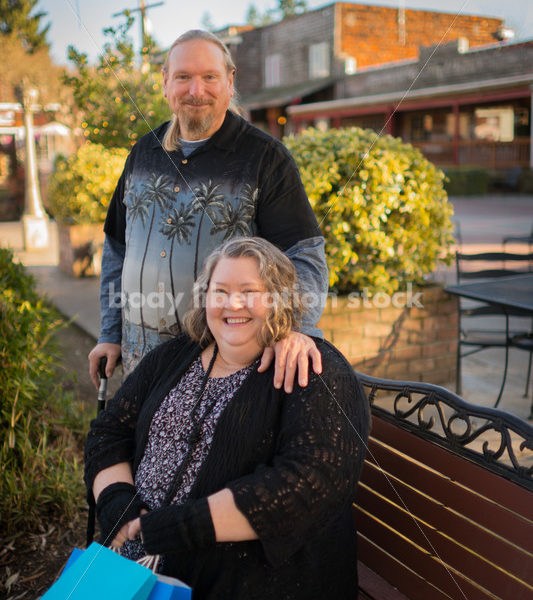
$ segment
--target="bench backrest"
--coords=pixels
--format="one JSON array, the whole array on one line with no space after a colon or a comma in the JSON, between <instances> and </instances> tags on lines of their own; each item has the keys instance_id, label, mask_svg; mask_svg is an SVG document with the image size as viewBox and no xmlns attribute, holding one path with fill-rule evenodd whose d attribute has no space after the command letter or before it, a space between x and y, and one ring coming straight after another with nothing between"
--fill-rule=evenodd
<instances>
[{"instance_id":1,"label":"bench backrest","mask_svg":"<svg viewBox=\"0 0 533 600\"><path fill-rule=\"evenodd\" d=\"M443 388L422 384L378 380L362 375L361 379L368 389L373 411L373 425L365 464L354 510L359 534L359 557L366 567L377 573L409 598L422 600L511 598L522 599L533 598L533 428L523 421L501 411L473 406ZM367 589L367 597L390 597ZM380 407L380 391L385 399Z\"/></svg>"}]
</instances>

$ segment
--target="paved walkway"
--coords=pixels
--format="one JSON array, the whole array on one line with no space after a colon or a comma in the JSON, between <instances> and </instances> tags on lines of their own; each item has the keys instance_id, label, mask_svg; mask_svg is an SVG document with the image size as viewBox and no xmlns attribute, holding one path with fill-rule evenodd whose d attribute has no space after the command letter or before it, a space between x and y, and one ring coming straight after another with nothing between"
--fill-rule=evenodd
<instances>
[{"instance_id":1,"label":"paved walkway","mask_svg":"<svg viewBox=\"0 0 533 600\"><path fill-rule=\"evenodd\" d=\"M24 252L21 223L12 223L0 223L0 246L8 246L13 249L17 257L36 277L40 291L48 296L62 313L96 339L99 331L98 278L75 279L64 274L58 269L57 231L54 223L50 224L51 243L47 250L38 252ZM454 220L458 224L464 251L500 250L502 237L509 235L524 235L529 233L533 224L533 196L502 195L485 197L458 197L452 199L455 211ZM491 349L467 358L463 363L463 397L468 401L490 406L495 399L500 382L503 364L503 350ZM527 370L527 353L511 349L509 377L500 407L527 419L530 401L522 398ZM433 276L437 281L454 282L453 269L441 269ZM508 249L525 250L511 245ZM454 382L449 382L448 387L453 390Z\"/></svg>"}]
</instances>

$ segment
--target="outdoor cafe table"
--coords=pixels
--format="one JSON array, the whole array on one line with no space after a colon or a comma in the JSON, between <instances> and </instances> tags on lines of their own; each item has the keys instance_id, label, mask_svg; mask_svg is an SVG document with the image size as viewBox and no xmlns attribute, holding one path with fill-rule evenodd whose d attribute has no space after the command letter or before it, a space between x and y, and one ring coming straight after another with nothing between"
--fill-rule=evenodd
<instances>
[{"instance_id":1,"label":"outdoor cafe table","mask_svg":"<svg viewBox=\"0 0 533 600\"><path fill-rule=\"evenodd\" d=\"M520 315L533 317L533 273L520 275L516 275L483 282L459 284L446 287L445 291L453 295L482 302L500 308L506 318L506 338L509 343L509 314L515 316ZM507 373L508 353L509 344L507 345L503 380L498 398L496 402L496 407L501 397Z\"/></svg>"},{"instance_id":2,"label":"outdoor cafe table","mask_svg":"<svg viewBox=\"0 0 533 600\"><path fill-rule=\"evenodd\" d=\"M459 284L446 287L445 291L451 294L479 301L502 308L504 312L509 311L515 314L517 310L523 312L525 316L533 316L533 273L527 274L504 277L494 280L482 282Z\"/></svg>"}]
</instances>

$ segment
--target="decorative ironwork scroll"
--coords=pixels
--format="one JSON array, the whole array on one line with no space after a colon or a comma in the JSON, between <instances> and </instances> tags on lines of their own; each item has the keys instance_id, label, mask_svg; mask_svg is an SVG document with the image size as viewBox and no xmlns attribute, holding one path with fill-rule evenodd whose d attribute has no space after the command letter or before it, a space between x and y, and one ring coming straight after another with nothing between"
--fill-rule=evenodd
<instances>
[{"instance_id":1,"label":"decorative ironwork scroll","mask_svg":"<svg viewBox=\"0 0 533 600\"><path fill-rule=\"evenodd\" d=\"M533 491L533 426L524 420L502 410L471 404L443 387L425 383L385 380L358 373L357 374L366 392L374 414L381 418L451 451L467 458Z\"/></svg>"}]
</instances>

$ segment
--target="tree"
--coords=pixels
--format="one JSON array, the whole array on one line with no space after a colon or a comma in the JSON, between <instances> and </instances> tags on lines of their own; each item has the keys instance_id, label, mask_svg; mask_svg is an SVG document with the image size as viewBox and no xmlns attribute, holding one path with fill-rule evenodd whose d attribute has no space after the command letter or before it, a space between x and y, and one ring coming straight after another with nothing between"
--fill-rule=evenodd
<instances>
[{"instance_id":1,"label":"tree","mask_svg":"<svg viewBox=\"0 0 533 600\"><path fill-rule=\"evenodd\" d=\"M306 0L279 0L279 7L278 9L281 14L281 20L294 15L303 13L307 11L307 5Z\"/></svg>"},{"instance_id":2,"label":"tree","mask_svg":"<svg viewBox=\"0 0 533 600\"><path fill-rule=\"evenodd\" d=\"M268 9L262 14L256 5L252 3L248 7L246 15L246 23L256 27L260 27L274 22L284 20L284 19L307 11L307 5L306 0L279 0L277 9Z\"/></svg>"},{"instance_id":3,"label":"tree","mask_svg":"<svg viewBox=\"0 0 533 600\"><path fill-rule=\"evenodd\" d=\"M210 32L214 32L216 29L216 27L213 22L211 14L207 11L205 11L201 19L201 25L203 29Z\"/></svg>"},{"instance_id":4,"label":"tree","mask_svg":"<svg viewBox=\"0 0 533 600\"><path fill-rule=\"evenodd\" d=\"M0 36L0 97L3 102L16 101L15 87L20 84L23 77L27 78L31 84L39 90L39 104L45 104L49 102L62 102L65 91L62 87L61 80L63 69L53 64L46 47L40 48L28 53L15 33L7 33Z\"/></svg>"},{"instance_id":5,"label":"tree","mask_svg":"<svg viewBox=\"0 0 533 600\"><path fill-rule=\"evenodd\" d=\"M40 49L48 49L48 44L46 38L50 25L48 24L41 29L41 19L48 13L42 12L38 12L32 15L32 12L38 3L38 0L0 0L0 32L5 35L13 34L21 40L24 48L27 52L33 52Z\"/></svg>"},{"instance_id":6,"label":"tree","mask_svg":"<svg viewBox=\"0 0 533 600\"><path fill-rule=\"evenodd\" d=\"M246 18L246 23L255 27L263 26L270 23L274 21L274 11L270 9L262 13L259 10L255 4L250 4L247 11Z\"/></svg>"},{"instance_id":7,"label":"tree","mask_svg":"<svg viewBox=\"0 0 533 600\"><path fill-rule=\"evenodd\" d=\"M39 12L34 15L30 14L37 4L37 0L0 0L0 99L5 102L17 100L15 89L21 82L23 77L39 90L39 103L44 104L51 102L61 102L65 100L61 82L62 69L54 65L49 55L49 48L46 38L49 25L41 29L40 19L47 13Z\"/></svg>"},{"instance_id":8,"label":"tree","mask_svg":"<svg viewBox=\"0 0 533 600\"><path fill-rule=\"evenodd\" d=\"M82 127L87 140L109 147L130 147L143 135L169 117L170 111L162 93L162 75L147 62L141 67L136 64L133 43L127 34L134 20L130 17L125 23L117 28L106 28L103 33L111 40L104 45L104 53L99 57L97 66L89 66L86 54L78 52L75 48L69 46L69 59L74 63L76 70L74 74L65 76L64 81L72 89L75 103L83 115ZM152 51L151 44L143 51L149 55Z\"/></svg>"}]
</instances>

